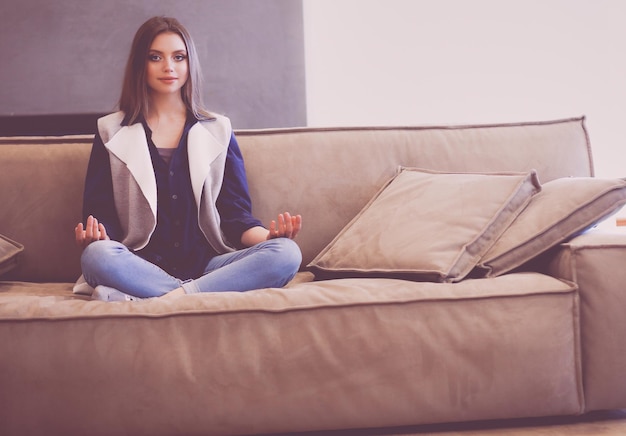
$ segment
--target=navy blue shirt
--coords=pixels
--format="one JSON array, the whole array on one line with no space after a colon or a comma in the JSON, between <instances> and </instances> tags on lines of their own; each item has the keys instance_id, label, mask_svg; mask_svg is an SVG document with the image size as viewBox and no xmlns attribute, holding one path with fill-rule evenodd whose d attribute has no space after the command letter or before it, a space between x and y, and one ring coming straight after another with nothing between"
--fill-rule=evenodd
<instances>
[{"instance_id":1,"label":"navy blue shirt","mask_svg":"<svg viewBox=\"0 0 626 436\"><path fill-rule=\"evenodd\" d=\"M157 184L157 225L146 247L135 252L136 254L160 267L170 274L182 280L200 277L208 261L216 254L205 238L198 224L198 210L191 186L187 148L188 131L197 121L194 117L188 117L181 139L168 164L163 160L151 137L152 133L144 121L144 127ZM242 248L241 235L251 227L263 225L251 214L251 203L242 155L234 135L232 135L227 153L223 183L216 204L221 220L221 228L228 242L235 248ZM84 219L91 214L104 224L110 239L119 240L122 236L122 229L115 210L109 156L98 133L93 145L87 173L83 210Z\"/></svg>"}]
</instances>

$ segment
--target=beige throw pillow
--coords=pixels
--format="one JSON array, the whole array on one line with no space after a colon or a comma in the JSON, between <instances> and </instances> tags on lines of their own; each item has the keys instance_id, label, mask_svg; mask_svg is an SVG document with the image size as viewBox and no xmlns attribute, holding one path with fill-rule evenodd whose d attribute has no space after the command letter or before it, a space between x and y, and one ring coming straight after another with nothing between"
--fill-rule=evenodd
<instances>
[{"instance_id":1,"label":"beige throw pillow","mask_svg":"<svg viewBox=\"0 0 626 436\"><path fill-rule=\"evenodd\" d=\"M583 177L557 179L543 184L541 192L535 196L527 207L489 250L481 260L475 272L477 276L491 277L500 275L515 269L543 252L591 227L615 213L626 204L626 181L622 179L607 179Z\"/></svg>"},{"instance_id":2,"label":"beige throw pillow","mask_svg":"<svg viewBox=\"0 0 626 436\"><path fill-rule=\"evenodd\" d=\"M383 187L362 210L308 266L318 279L346 277L393 277L424 281L453 282L463 279L474 267L478 261L527 204L532 196L541 189L535 172L511 174L444 173L412 168L401 168L398 174Z\"/></svg>"},{"instance_id":3,"label":"beige throw pillow","mask_svg":"<svg viewBox=\"0 0 626 436\"><path fill-rule=\"evenodd\" d=\"M0 275L1 275L11 270L17 266L18 262L18 258L20 254L24 249L23 245L8 238L0 234Z\"/></svg>"}]
</instances>

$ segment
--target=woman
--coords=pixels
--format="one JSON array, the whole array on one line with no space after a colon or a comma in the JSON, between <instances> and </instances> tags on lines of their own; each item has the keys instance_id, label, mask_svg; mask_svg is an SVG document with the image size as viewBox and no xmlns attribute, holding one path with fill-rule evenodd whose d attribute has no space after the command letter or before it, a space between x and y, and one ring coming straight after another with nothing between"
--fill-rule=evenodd
<instances>
[{"instance_id":1,"label":"woman","mask_svg":"<svg viewBox=\"0 0 626 436\"><path fill-rule=\"evenodd\" d=\"M174 18L154 17L145 22L136 33L126 68L120 102L120 111L99 119L87 172L83 208L85 224L80 223L75 227L76 243L83 248L81 263L84 279L94 289L93 298L114 301L202 292L243 291L268 287L282 287L296 274L301 261L301 252L293 240L301 229L302 217L286 212L278 215L267 230L251 213L251 205L242 156L228 118L205 111L200 102L200 69L194 44L187 30Z\"/></svg>"}]
</instances>

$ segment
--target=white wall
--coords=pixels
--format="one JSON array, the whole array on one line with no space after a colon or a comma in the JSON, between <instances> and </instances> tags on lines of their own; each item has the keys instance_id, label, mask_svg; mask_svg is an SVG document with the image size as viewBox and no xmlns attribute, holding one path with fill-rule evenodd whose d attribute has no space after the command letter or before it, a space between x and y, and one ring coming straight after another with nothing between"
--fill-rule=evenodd
<instances>
[{"instance_id":1,"label":"white wall","mask_svg":"<svg viewBox=\"0 0 626 436\"><path fill-rule=\"evenodd\" d=\"M487 123L543 120L585 115L594 151L596 175L604 177L626 176L626 66L626 0L304 0L304 13L308 124L312 126Z\"/></svg>"}]
</instances>

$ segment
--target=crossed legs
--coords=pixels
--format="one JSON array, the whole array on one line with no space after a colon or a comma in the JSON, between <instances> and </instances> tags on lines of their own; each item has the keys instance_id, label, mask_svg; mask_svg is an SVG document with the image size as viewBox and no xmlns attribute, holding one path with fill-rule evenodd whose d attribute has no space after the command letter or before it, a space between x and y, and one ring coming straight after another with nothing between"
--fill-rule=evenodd
<instances>
[{"instance_id":1,"label":"crossed legs","mask_svg":"<svg viewBox=\"0 0 626 436\"><path fill-rule=\"evenodd\" d=\"M159 267L139 257L119 242L105 240L93 242L86 247L81 258L82 271L86 281L91 287L102 286L114 288L126 294L140 298L159 297L167 294L174 290L178 293L216 292L235 291L240 292L271 287L282 287L292 279L298 270L302 259L299 247L293 240L286 238L276 238L258 244L249 248L217 256L210 260L202 276L191 280L183 281L170 275Z\"/></svg>"}]
</instances>

